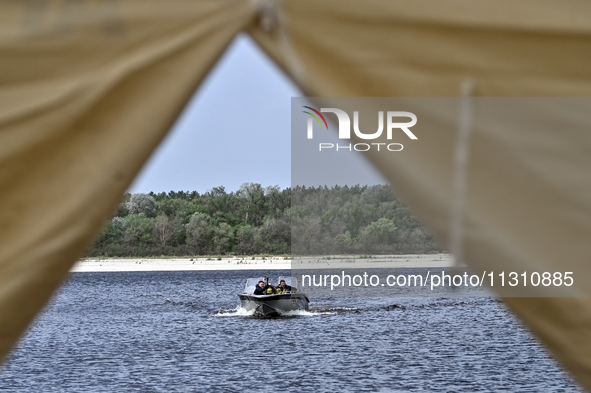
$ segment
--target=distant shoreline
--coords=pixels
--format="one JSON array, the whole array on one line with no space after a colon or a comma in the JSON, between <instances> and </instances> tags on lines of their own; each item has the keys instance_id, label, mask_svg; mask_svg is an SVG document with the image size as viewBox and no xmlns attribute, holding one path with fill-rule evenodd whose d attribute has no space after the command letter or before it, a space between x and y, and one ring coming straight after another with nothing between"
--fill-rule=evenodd
<instances>
[{"instance_id":1,"label":"distant shoreline","mask_svg":"<svg viewBox=\"0 0 591 393\"><path fill-rule=\"evenodd\" d=\"M334 256L315 256L292 260L281 257L233 257L217 259L207 258L103 258L84 258L74 265L69 272L115 272L138 271L195 271L218 270L289 270L293 267L300 268L307 264L312 268L346 269L363 268L440 268L453 266L453 257L448 254L425 254L418 255L354 256L350 255Z\"/></svg>"}]
</instances>

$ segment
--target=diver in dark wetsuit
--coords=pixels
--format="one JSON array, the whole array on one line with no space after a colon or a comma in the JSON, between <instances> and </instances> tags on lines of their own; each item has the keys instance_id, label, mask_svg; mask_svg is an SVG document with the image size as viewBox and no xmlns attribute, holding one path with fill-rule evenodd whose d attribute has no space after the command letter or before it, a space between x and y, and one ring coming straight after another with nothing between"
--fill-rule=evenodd
<instances>
[{"instance_id":1,"label":"diver in dark wetsuit","mask_svg":"<svg viewBox=\"0 0 591 393\"><path fill-rule=\"evenodd\" d=\"M266 279L266 285L264 288L264 290L265 294L269 295L276 294L277 292L277 288L271 284L272 283L267 280L269 279Z\"/></svg>"},{"instance_id":2,"label":"diver in dark wetsuit","mask_svg":"<svg viewBox=\"0 0 591 393\"><path fill-rule=\"evenodd\" d=\"M266 278L265 276L264 281L259 281L256 287L255 286L254 294L257 295L269 295L276 294L277 292L277 288L270 283L267 277Z\"/></svg>"},{"instance_id":3,"label":"diver in dark wetsuit","mask_svg":"<svg viewBox=\"0 0 591 393\"><path fill-rule=\"evenodd\" d=\"M288 285L287 285L285 280L281 280L279 285L277 288L277 293L283 293L290 292L292 289L292 287Z\"/></svg>"},{"instance_id":4,"label":"diver in dark wetsuit","mask_svg":"<svg viewBox=\"0 0 591 393\"><path fill-rule=\"evenodd\" d=\"M259 281L254 291L254 295L264 295L265 293L265 285L264 281Z\"/></svg>"}]
</instances>

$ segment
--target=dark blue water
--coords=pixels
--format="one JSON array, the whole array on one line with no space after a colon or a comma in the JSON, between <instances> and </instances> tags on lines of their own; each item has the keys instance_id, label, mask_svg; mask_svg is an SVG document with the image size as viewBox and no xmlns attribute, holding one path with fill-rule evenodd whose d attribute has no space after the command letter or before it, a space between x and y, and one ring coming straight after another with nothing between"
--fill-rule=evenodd
<instances>
[{"instance_id":1,"label":"dark blue water","mask_svg":"<svg viewBox=\"0 0 591 393\"><path fill-rule=\"evenodd\" d=\"M571 379L497 300L490 298L341 298L312 299L311 312L297 317L269 319L246 318L238 308L236 293L241 292L246 278L264 275L276 276L290 272L246 271L75 273L31 328L0 372L0 392L236 392L261 390L298 392L423 391L433 392L516 391L572 392L580 390Z\"/></svg>"}]
</instances>

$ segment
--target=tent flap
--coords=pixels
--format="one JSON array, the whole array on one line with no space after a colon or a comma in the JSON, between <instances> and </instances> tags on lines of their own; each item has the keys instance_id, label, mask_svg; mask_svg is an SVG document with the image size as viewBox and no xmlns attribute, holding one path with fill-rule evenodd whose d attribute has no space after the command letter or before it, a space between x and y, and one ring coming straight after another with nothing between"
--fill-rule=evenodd
<instances>
[{"instance_id":1,"label":"tent flap","mask_svg":"<svg viewBox=\"0 0 591 393\"><path fill-rule=\"evenodd\" d=\"M30 321L63 279L74 262L79 259L118 202L135 175L166 133L198 85L237 33L252 19L254 12L249 3L241 1L198 1L172 0L166 2L143 0L126 2L72 2L52 1L39 9L38 2L3 2L0 14L0 161L0 302L0 354L6 354Z\"/></svg>"},{"instance_id":2,"label":"tent flap","mask_svg":"<svg viewBox=\"0 0 591 393\"><path fill-rule=\"evenodd\" d=\"M585 97L591 90L591 32L590 5L584 1L520 1L416 0L317 1L308 0L262 1L217 0L78 1L74 2L54 0L42 4L36 1L4 2L0 8L0 204L0 354L5 355L94 237L128 185L170 127L192 93L238 31L245 27L265 51L311 96L338 97L455 97L465 79L473 79L477 97ZM509 138L475 123L465 211L467 228L474 229L464 240L466 262L476 271L514 262L531 264L541 257L546 266L561 266L560 249L583 264L591 258L585 243L591 236L587 218L591 210L591 195L584 170L569 171L565 161L588 164L588 137L575 130L576 139L563 139L559 145L538 144L553 158L554 169L545 172L548 155L535 156L540 150L515 155ZM369 156L418 216L447 243L451 187L454 171L452 160L456 129L448 123L440 136L443 150L431 155L428 146L396 169L378 156ZM584 298L513 298L506 301L586 387L591 389L589 322L591 318L591 303ZM496 211L499 205L482 192L477 179L494 172L518 196L507 196L508 211ZM545 239L544 227L560 224L577 235L535 248L537 239ZM582 183L573 193L555 188L562 180ZM534 224L532 236L505 236ZM555 141L556 126L540 133L544 140ZM487 154L486 143L494 143L500 154L497 158ZM505 156L516 166L517 172L503 171ZM443 184L432 193L423 193L428 184ZM531 200L531 190L549 191ZM438 179L424 168L437 168ZM557 207L552 214L531 215ZM564 116L549 119L563 125ZM591 277L584 275L575 279L583 283Z\"/></svg>"},{"instance_id":3,"label":"tent flap","mask_svg":"<svg viewBox=\"0 0 591 393\"><path fill-rule=\"evenodd\" d=\"M591 21L587 3L579 1L517 2L422 1L364 1L362 6L355 2L341 1L314 2L304 0L286 2L281 13L282 26L269 33L254 25L248 32L292 78L299 82L307 95L317 97L457 97L465 80L473 81L475 101L464 208L464 261L476 272L512 269L561 272L573 267L577 273L574 287L567 289L572 296L590 296L587 283L591 275L588 264L591 259L591 185L588 174L590 152L588 104L585 99L559 102L555 108L550 101L522 99L518 107L511 108L508 101L483 104L480 97L587 97L591 91L591 78L587 71L591 65ZM458 110L439 114L435 103L429 116L420 118L418 125L431 122L437 133L428 137L422 135L416 148L395 157L369 153L368 157L390 182L401 197L444 244L450 245L450 224L455 170L453 157L457 144ZM591 390L591 330L591 303L584 297L564 298L509 298L507 303L586 387ZM519 109L539 118L534 128L524 129ZM509 119L494 118L496 104L505 105ZM340 99L318 98L314 102L331 108Z\"/></svg>"}]
</instances>

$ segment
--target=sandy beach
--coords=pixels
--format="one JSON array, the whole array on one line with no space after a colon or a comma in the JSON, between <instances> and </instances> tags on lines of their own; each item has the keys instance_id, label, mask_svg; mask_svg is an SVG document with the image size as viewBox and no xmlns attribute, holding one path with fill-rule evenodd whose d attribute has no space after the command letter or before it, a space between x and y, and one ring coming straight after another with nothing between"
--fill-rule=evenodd
<instances>
[{"instance_id":1,"label":"sandy beach","mask_svg":"<svg viewBox=\"0 0 591 393\"><path fill-rule=\"evenodd\" d=\"M369 268L449 267L453 266L453 258L448 254L431 254L427 255L406 255L376 256L361 258L354 256L322 256L291 259L286 259L282 257L251 257L207 258L89 258L80 260L70 271L75 272L108 272L131 271L178 271L201 270L288 270L294 268L332 268L336 269Z\"/></svg>"}]
</instances>

